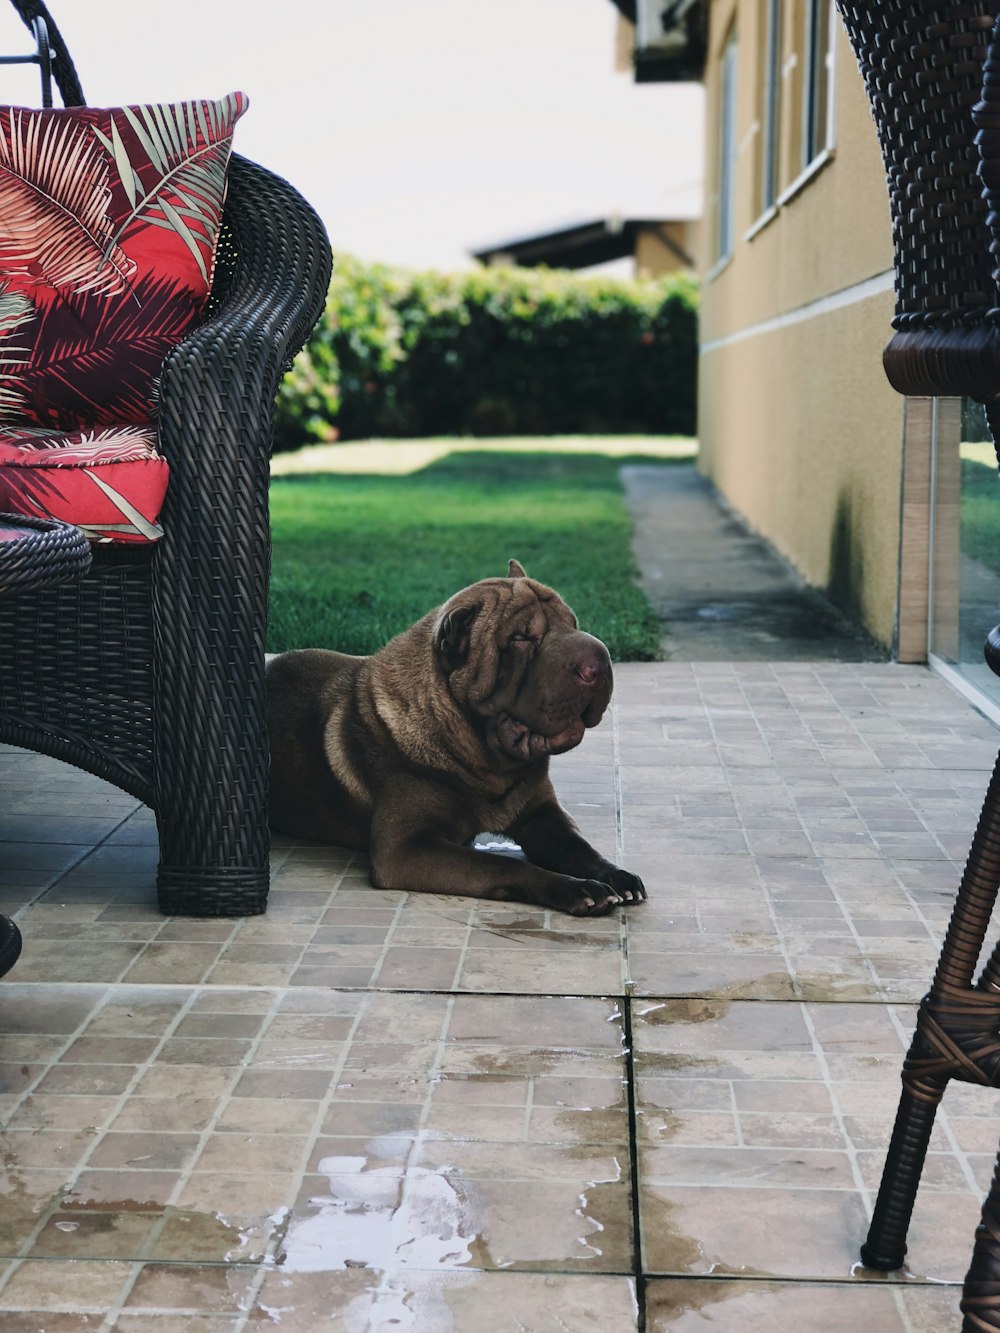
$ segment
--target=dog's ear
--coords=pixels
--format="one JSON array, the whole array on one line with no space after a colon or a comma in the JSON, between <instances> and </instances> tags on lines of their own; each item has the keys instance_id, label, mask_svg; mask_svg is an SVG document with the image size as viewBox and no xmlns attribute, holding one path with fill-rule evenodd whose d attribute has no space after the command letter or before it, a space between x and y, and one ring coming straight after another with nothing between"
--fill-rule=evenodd
<instances>
[{"instance_id":1,"label":"dog's ear","mask_svg":"<svg viewBox=\"0 0 1000 1333\"><path fill-rule=\"evenodd\" d=\"M520 562L515 559L509 559L508 573L507 577L512 578L519 578L527 577L526 572Z\"/></svg>"},{"instance_id":2,"label":"dog's ear","mask_svg":"<svg viewBox=\"0 0 1000 1333\"><path fill-rule=\"evenodd\" d=\"M467 660L470 644L471 626L480 608L477 604L461 604L444 610L435 628L435 649L449 670L460 666Z\"/></svg>"}]
</instances>

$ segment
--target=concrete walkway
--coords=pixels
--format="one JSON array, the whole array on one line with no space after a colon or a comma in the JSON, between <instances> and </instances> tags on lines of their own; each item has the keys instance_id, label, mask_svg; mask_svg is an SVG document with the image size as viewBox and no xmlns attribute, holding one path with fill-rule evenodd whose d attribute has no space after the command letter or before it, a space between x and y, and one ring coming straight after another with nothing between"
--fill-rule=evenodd
<instances>
[{"instance_id":1,"label":"concrete walkway","mask_svg":"<svg viewBox=\"0 0 1000 1333\"><path fill-rule=\"evenodd\" d=\"M713 488L691 463L668 467L627 466L622 469L627 501L635 524L633 548L641 573L640 585L664 622L663 650L669 661L790 661L813 660L852 662L885 660L885 652L820 593L808 587L765 542L751 533L720 501Z\"/></svg>"}]
</instances>

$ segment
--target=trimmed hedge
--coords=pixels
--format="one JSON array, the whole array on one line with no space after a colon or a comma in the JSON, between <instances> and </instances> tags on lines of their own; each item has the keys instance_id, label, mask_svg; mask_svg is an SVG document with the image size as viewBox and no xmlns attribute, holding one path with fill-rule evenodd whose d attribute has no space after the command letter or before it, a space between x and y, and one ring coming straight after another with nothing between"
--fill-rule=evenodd
<instances>
[{"instance_id":1,"label":"trimmed hedge","mask_svg":"<svg viewBox=\"0 0 1000 1333\"><path fill-rule=\"evenodd\" d=\"M338 261L325 313L306 348L298 355L279 392L276 449L291 449L308 442L343 438L605 433L695 433L697 334L697 284L685 275L634 281L540 269L484 268L462 273L408 272L344 257Z\"/></svg>"}]
</instances>

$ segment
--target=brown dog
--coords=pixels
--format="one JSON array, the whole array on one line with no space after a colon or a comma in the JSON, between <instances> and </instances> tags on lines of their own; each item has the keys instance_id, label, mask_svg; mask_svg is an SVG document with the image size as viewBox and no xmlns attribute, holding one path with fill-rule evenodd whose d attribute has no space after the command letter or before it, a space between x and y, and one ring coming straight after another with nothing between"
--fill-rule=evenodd
<instances>
[{"instance_id":1,"label":"brown dog","mask_svg":"<svg viewBox=\"0 0 1000 1333\"><path fill-rule=\"evenodd\" d=\"M372 883L378 887L531 902L581 915L599 914L646 897L641 879L605 859L586 842L557 799L547 773L549 756L574 748L602 717L612 693L612 666L604 644L578 629L575 615L553 590L533 580L512 559L507 578L486 579L464 589L369 658L313 649L289 652L274 659L266 671L271 752L271 819L276 830L370 852ZM529 860L474 850L469 843L483 832L509 834Z\"/></svg>"}]
</instances>

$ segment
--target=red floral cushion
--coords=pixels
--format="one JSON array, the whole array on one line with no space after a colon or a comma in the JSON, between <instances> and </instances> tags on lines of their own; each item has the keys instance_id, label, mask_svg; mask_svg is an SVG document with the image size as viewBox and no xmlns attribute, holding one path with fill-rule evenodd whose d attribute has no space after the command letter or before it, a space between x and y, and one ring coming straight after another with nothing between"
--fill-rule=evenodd
<instances>
[{"instance_id":1,"label":"red floral cushion","mask_svg":"<svg viewBox=\"0 0 1000 1333\"><path fill-rule=\"evenodd\" d=\"M81 108L38 110L0 106L0 441L0 466L12 463L10 428L40 429L30 448L37 452L61 436L59 471L66 469L85 436L88 445L112 443L102 428L131 431L154 421L157 378L165 355L201 320L211 285L234 126L248 104L242 92L219 100L105 109ZM165 467L149 433L153 457L116 460L160 475ZM14 467L37 469L51 466L18 455ZM136 508L155 525L156 514L147 514L145 492ZM115 539L141 539L137 532L112 534ZM27 512L40 512L37 492ZM87 481L81 495L100 489ZM75 488L61 476L60 489ZM111 531L116 521L96 525ZM23 493L23 478L12 489Z\"/></svg>"},{"instance_id":2,"label":"red floral cushion","mask_svg":"<svg viewBox=\"0 0 1000 1333\"><path fill-rule=\"evenodd\" d=\"M0 511L50 517L77 525L94 541L150 542L163 535L157 521L169 477L166 462L156 451L155 426L122 426L57 435L40 428L0 428Z\"/></svg>"}]
</instances>

